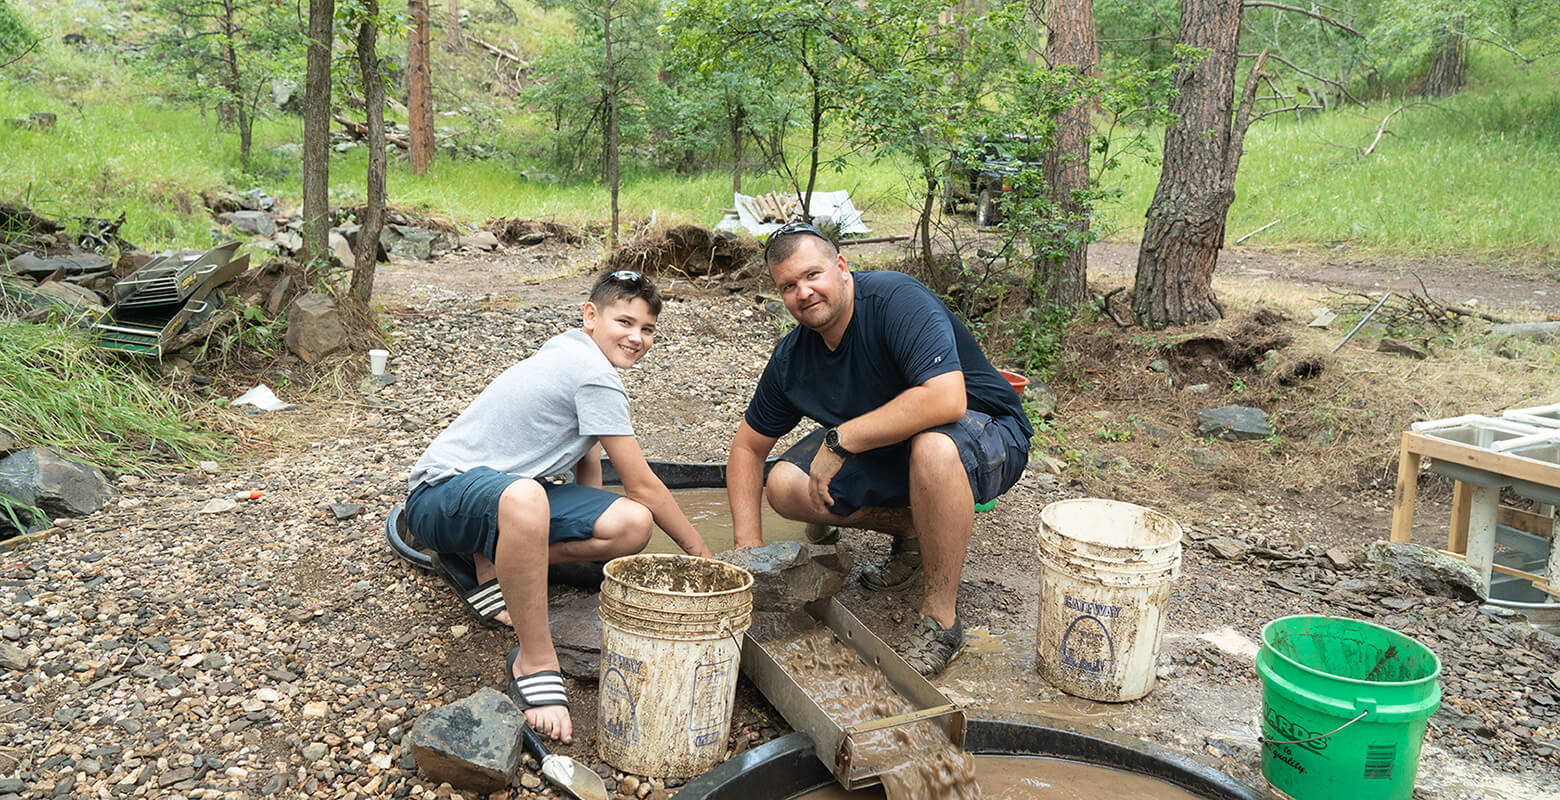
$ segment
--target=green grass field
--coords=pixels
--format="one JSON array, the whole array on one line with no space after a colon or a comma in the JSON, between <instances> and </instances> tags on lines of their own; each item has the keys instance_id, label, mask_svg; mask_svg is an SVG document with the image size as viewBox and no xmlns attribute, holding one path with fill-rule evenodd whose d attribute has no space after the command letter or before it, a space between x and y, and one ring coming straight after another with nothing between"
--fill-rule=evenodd
<instances>
[{"instance_id":1,"label":"green grass field","mask_svg":"<svg viewBox=\"0 0 1560 800\"><path fill-rule=\"evenodd\" d=\"M1458 254L1478 259L1537 261L1554 257L1560 234L1560 58L1517 70L1503 54L1475 51L1470 88L1449 100L1410 106L1396 115L1371 155L1363 157L1381 118L1400 104L1394 100L1307 117L1265 120L1250 132L1228 225L1229 242L1276 219L1281 221L1247 243L1254 246L1338 245L1409 255ZM0 198L29 204L48 216L127 214L123 235L146 248L207 245L213 236L198 194L210 186L260 187L294 205L299 201L298 163L268 151L279 144L301 141L301 121L284 115L263 119L255 127L255 157L247 172L239 166L237 137L192 109L167 105L121 67L50 44L36 72L55 76L45 84L0 77L0 117L50 110L60 116L53 133L0 125ZM492 217L539 217L579 224L608 220L608 191L590 179L551 183L527 180L524 172L545 169L515 156L479 162L439 158L428 175L414 178L398 153L390 158L389 193L392 205L414 208L473 227ZM626 165L621 202L623 219L712 224L731 203L730 174L721 167L691 177ZM819 189L848 189L875 231L907 233L918 205L910 182L892 160L855 157L845 171L820 173ZM1158 162L1138 160L1106 176L1105 183L1121 192L1101 209L1117 239L1137 236L1158 178ZM332 158L333 203L361 203L366 157L360 148ZM745 193L785 189L784 179L770 174L744 176ZM500 141L522 142L532 138L522 115L510 114Z\"/></svg>"}]
</instances>

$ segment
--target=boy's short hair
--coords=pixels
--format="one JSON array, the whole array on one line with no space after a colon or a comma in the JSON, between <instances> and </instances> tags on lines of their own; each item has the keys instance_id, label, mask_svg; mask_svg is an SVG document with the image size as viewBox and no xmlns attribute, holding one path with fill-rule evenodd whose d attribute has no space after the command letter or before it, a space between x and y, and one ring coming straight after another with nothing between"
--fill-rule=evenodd
<instances>
[{"instance_id":1,"label":"boy's short hair","mask_svg":"<svg viewBox=\"0 0 1560 800\"><path fill-rule=\"evenodd\" d=\"M659 316L662 309L662 298L656 286L645 276L637 271L624 269L604 273L597 278L588 298L599 310L619 301L638 299L644 300L654 315Z\"/></svg>"}]
</instances>

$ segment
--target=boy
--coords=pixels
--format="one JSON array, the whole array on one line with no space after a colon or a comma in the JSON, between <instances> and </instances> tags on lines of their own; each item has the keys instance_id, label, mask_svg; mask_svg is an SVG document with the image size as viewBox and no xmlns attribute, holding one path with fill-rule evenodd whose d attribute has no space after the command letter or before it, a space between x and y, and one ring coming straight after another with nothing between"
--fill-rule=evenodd
<instances>
[{"instance_id":1,"label":"boy","mask_svg":"<svg viewBox=\"0 0 1560 800\"><path fill-rule=\"evenodd\" d=\"M479 584L495 578L520 646L508 652L508 692L535 730L566 743L572 741L572 722L546 615L548 564L604 561L643 550L654 522L688 554L707 558L712 554L644 459L630 424L628 396L617 370L631 368L651 347L662 302L657 288L637 271L621 270L598 277L583 308L582 326L550 338L536 353L500 374L430 446L411 471L405 517L418 539L441 554L474 554ZM600 457L603 449L622 478L626 497L603 490Z\"/></svg>"}]
</instances>

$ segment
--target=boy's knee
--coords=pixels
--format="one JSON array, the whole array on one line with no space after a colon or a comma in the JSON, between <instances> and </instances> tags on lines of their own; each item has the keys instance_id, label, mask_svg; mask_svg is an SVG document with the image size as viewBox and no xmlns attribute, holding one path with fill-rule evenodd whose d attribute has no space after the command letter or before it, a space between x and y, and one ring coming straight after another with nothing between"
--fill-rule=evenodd
<instances>
[{"instance_id":1,"label":"boy's knee","mask_svg":"<svg viewBox=\"0 0 1560 800\"><path fill-rule=\"evenodd\" d=\"M540 484L532 480L517 480L509 485L500 496L498 506L499 533L504 536L506 529L527 528L540 528L543 535L547 534L549 519L549 504L545 491Z\"/></svg>"},{"instance_id":2,"label":"boy's knee","mask_svg":"<svg viewBox=\"0 0 1560 800\"><path fill-rule=\"evenodd\" d=\"M654 522L653 515L649 508L633 500L623 498L613 502L598 521L595 533L598 537L619 543L619 549L625 554L640 552L648 544Z\"/></svg>"}]
</instances>

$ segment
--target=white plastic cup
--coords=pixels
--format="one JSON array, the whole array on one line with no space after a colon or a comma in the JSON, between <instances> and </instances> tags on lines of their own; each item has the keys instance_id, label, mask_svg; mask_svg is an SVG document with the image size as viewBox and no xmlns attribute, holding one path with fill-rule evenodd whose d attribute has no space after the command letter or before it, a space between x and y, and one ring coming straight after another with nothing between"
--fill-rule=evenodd
<instances>
[{"instance_id":1,"label":"white plastic cup","mask_svg":"<svg viewBox=\"0 0 1560 800\"><path fill-rule=\"evenodd\" d=\"M385 374L389 351L382 349L371 349L368 354L370 358L371 368L371 373L376 376Z\"/></svg>"}]
</instances>

